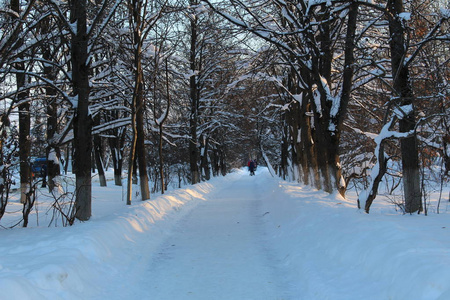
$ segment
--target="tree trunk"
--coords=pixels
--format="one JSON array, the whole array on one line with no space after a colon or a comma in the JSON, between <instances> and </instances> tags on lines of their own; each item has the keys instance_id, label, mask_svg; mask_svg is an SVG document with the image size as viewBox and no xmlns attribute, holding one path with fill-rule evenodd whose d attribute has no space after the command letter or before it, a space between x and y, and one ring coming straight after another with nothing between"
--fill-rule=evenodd
<instances>
[{"instance_id":1,"label":"tree trunk","mask_svg":"<svg viewBox=\"0 0 450 300\"><path fill-rule=\"evenodd\" d=\"M112 155L113 164L114 168L114 177L115 185L120 186L122 186L122 177L123 155L123 145L125 136L124 133L123 129L117 129L119 130L115 130L115 136L113 137L108 138L108 141Z\"/></svg>"},{"instance_id":2,"label":"tree trunk","mask_svg":"<svg viewBox=\"0 0 450 300\"><path fill-rule=\"evenodd\" d=\"M141 15L143 7L142 0L130 0L131 18L133 25L134 63L133 67L134 71L135 89L134 87L132 110L134 109L132 118L134 123L133 125L133 140L135 137L135 146L132 145L133 153L130 153L130 158L134 160L129 162L129 172L136 172L133 163L136 158L138 163L140 181L141 195L141 199L144 200L150 199L150 193L148 181L145 145L144 118L144 111L145 107L144 102L144 76L141 58L142 54L142 30L144 26ZM131 203L131 190L128 197ZM130 190L131 188L131 182L128 183Z\"/></svg>"},{"instance_id":3,"label":"tree trunk","mask_svg":"<svg viewBox=\"0 0 450 300\"><path fill-rule=\"evenodd\" d=\"M372 170L373 173L371 174L372 180L369 187L365 192L360 194L358 200L358 208L361 208L362 204L364 205L364 209L366 213L369 213L371 205L376 197L378 192L378 188L381 181L387 170L387 160L384 149L384 141L383 137L380 137L379 140L376 139L377 146L375 150L375 155L377 159L376 166ZM395 121L395 118L388 123L385 124L381 132L386 131L391 129L392 125Z\"/></svg>"},{"instance_id":4,"label":"tree trunk","mask_svg":"<svg viewBox=\"0 0 450 300\"><path fill-rule=\"evenodd\" d=\"M190 69L192 73L190 80L190 99L191 105L190 122L189 126L190 126L189 155L190 162L191 180L191 184L195 184L200 182L200 176L198 163L199 161L199 156L197 144L198 144L197 128L198 124L199 104L199 93L197 83L197 77L198 76L194 75L196 71L197 49L197 18L193 17L190 21L191 32L190 41ZM196 0L190 0L190 5L193 6L198 4Z\"/></svg>"},{"instance_id":5,"label":"tree trunk","mask_svg":"<svg viewBox=\"0 0 450 300\"><path fill-rule=\"evenodd\" d=\"M159 168L161 187L161 193L164 194L164 167L163 148L163 128L162 124L163 123L159 124L159 148L158 146L159 152Z\"/></svg>"},{"instance_id":6,"label":"tree trunk","mask_svg":"<svg viewBox=\"0 0 450 300\"><path fill-rule=\"evenodd\" d=\"M136 147L137 133L136 127L135 106L134 98L133 96L133 101L131 109L131 117L132 121L131 125L132 133L132 139L130 149L129 159L128 163L127 186L127 198L126 196L127 205L131 205L132 199L132 192L133 176L135 168L135 160L136 160L135 156L136 150L135 152Z\"/></svg>"},{"instance_id":7,"label":"tree trunk","mask_svg":"<svg viewBox=\"0 0 450 300\"><path fill-rule=\"evenodd\" d=\"M8 168L4 167L0 169L0 220L1 220L5 212L9 197L10 185L9 179ZM0 118L2 125L0 129L0 165L4 165L9 163L8 157L5 157L4 147L7 142L7 138L6 127L9 127L9 119L7 115L2 115Z\"/></svg>"},{"instance_id":8,"label":"tree trunk","mask_svg":"<svg viewBox=\"0 0 450 300\"><path fill-rule=\"evenodd\" d=\"M91 213L91 165L92 139L91 135L92 121L88 110L89 104L89 83L88 42L86 22L87 17L86 6L86 0L73 0L70 2L71 10L71 23L76 25L76 31L72 36L72 43L71 47L72 59L72 76L74 95L77 100L74 122L74 163L76 178L76 188L75 215L77 219L84 221L90 219Z\"/></svg>"},{"instance_id":9,"label":"tree trunk","mask_svg":"<svg viewBox=\"0 0 450 300\"><path fill-rule=\"evenodd\" d=\"M137 59L139 60L136 66L136 72L138 72L136 77L137 83L136 112L136 128L137 132L136 149L137 160L138 162L139 174L141 193L142 200L146 200L150 199L150 193L148 179L147 168L146 151L145 142L144 119L144 101L143 90L144 82L142 65L140 60L141 54L141 47L138 47Z\"/></svg>"},{"instance_id":10,"label":"tree trunk","mask_svg":"<svg viewBox=\"0 0 450 300\"><path fill-rule=\"evenodd\" d=\"M226 159L225 154L225 146L223 145L220 146L219 155L219 159L221 168L221 172L222 176L225 176L227 173Z\"/></svg>"},{"instance_id":11,"label":"tree trunk","mask_svg":"<svg viewBox=\"0 0 450 300\"><path fill-rule=\"evenodd\" d=\"M302 129L301 131L302 151L303 158L302 158L304 173L305 171L304 183L312 185L318 189L322 188L319 175L317 157L315 149L315 145L313 142L313 133L314 131L311 120L313 119L307 114L310 112L310 106L309 101L310 97L309 93L305 91L303 94L303 102L302 107L300 113L300 125Z\"/></svg>"},{"instance_id":12,"label":"tree trunk","mask_svg":"<svg viewBox=\"0 0 450 300\"><path fill-rule=\"evenodd\" d=\"M389 14L389 26L391 38L390 40L392 71L394 82L394 88L396 95L400 99L399 105L404 107L405 115L399 121L399 128L400 132L408 132L414 130L416 125L415 116L415 109L413 101L413 92L411 87L409 70L405 63L407 48L405 37L405 30L403 20L399 15L403 12L403 0L389 0L387 6ZM403 173L403 180L405 204L405 211L408 213L413 213L421 210L421 191L419 165L417 140L415 135L401 140L401 146Z\"/></svg>"},{"instance_id":13,"label":"tree trunk","mask_svg":"<svg viewBox=\"0 0 450 300\"><path fill-rule=\"evenodd\" d=\"M94 155L95 163L97 167L98 174L100 185L100 186L104 187L107 186L103 161L102 156L103 151L102 147L101 138L97 135L96 134L93 138L94 146Z\"/></svg>"},{"instance_id":14,"label":"tree trunk","mask_svg":"<svg viewBox=\"0 0 450 300\"><path fill-rule=\"evenodd\" d=\"M31 145L30 136L30 106L29 102L25 102L28 97L28 92L24 91L26 84L26 75L23 73L16 73L16 79L17 95L16 102L20 104L18 105L19 115L19 148L20 170L20 203L26 203L26 195L30 188L32 177L31 179L30 156ZM16 0L11 0L11 9L19 15L21 14L20 5L20 1ZM19 71L25 72L25 66L23 62L17 62L14 67ZM19 40L16 47L20 47L23 43L23 41ZM22 31L23 27L19 29Z\"/></svg>"},{"instance_id":15,"label":"tree trunk","mask_svg":"<svg viewBox=\"0 0 450 300\"><path fill-rule=\"evenodd\" d=\"M20 199L21 203L27 203L26 194L28 193L31 186L31 182L32 178L31 173L30 162L29 162L31 146L30 135L30 104L27 102L19 105L19 147L20 169L20 185L21 195ZM19 78L25 76L21 74L16 77L18 88L22 85L24 78ZM27 93L19 93L18 97L18 101L25 100L27 97Z\"/></svg>"},{"instance_id":16,"label":"tree trunk","mask_svg":"<svg viewBox=\"0 0 450 300\"><path fill-rule=\"evenodd\" d=\"M57 108L56 99L52 99L50 103L47 104L47 113L48 117L47 122L47 144L48 142L47 151L47 170L48 186L49 192L52 192L57 184L56 179L61 173L60 166L60 159L61 155L59 146L53 141L53 137L54 137L57 131ZM46 95L50 95L55 92L52 88L51 91L46 92Z\"/></svg>"},{"instance_id":17,"label":"tree trunk","mask_svg":"<svg viewBox=\"0 0 450 300\"><path fill-rule=\"evenodd\" d=\"M200 151L201 155L201 168L204 175L204 179L207 181L210 180L211 174L208 158L209 146L209 138L205 138L201 137L201 139L199 139L203 142L201 143L202 151Z\"/></svg>"},{"instance_id":18,"label":"tree trunk","mask_svg":"<svg viewBox=\"0 0 450 300\"><path fill-rule=\"evenodd\" d=\"M171 100L169 84L168 67L167 59L166 58L165 65L166 86L167 102L167 109L164 113L163 117L159 119L159 147L160 167L160 171L159 169L161 180L161 193L164 194L164 192L167 188L167 187L164 182L165 175L164 174L164 167L163 144L163 125L167 118L168 117L171 104ZM157 119L156 116L155 114L155 119ZM155 85L155 90L156 88L156 83ZM156 109L154 113L156 114Z\"/></svg>"},{"instance_id":19,"label":"tree trunk","mask_svg":"<svg viewBox=\"0 0 450 300\"><path fill-rule=\"evenodd\" d=\"M59 146L56 141L53 140L57 132L58 120L57 111L58 113L57 91L50 85L45 88L45 93L47 100L46 106L47 118L47 126L46 130L47 138L47 147L46 151L47 163L47 180L49 192L52 192L57 184L56 181L61 172L60 163L60 159L61 155ZM48 64L44 66L43 70L45 78L52 82L56 79L56 71L54 67ZM52 54L52 49L48 43L42 43L42 53L44 60L51 61L53 57ZM48 17L42 23L40 29L43 35L48 33L50 29Z\"/></svg>"},{"instance_id":20,"label":"tree trunk","mask_svg":"<svg viewBox=\"0 0 450 300\"><path fill-rule=\"evenodd\" d=\"M288 118L288 113L285 111L282 116L283 116L283 129L281 147L281 154L279 172L280 177L284 180L286 180L288 166L289 140L289 134L287 118Z\"/></svg>"},{"instance_id":21,"label":"tree trunk","mask_svg":"<svg viewBox=\"0 0 450 300\"><path fill-rule=\"evenodd\" d=\"M340 162L339 151L340 139L344 121L346 115L351 93L353 81L353 76L354 72L353 67L355 61L354 57L355 39L356 28L358 12L358 4L353 2L349 8L346 36L345 46L343 80L339 108L337 114L331 116L331 121L334 126L335 130L331 137L333 146L330 150L330 160L334 161L334 172L336 180L336 187L339 193L344 197L346 189L345 183L342 177L342 171Z\"/></svg>"},{"instance_id":22,"label":"tree trunk","mask_svg":"<svg viewBox=\"0 0 450 300\"><path fill-rule=\"evenodd\" d=\"M333 186L331 178L332 174L330 171L330 166L333 162L329 162L329 153L331 145L330 142L330 134L328 130L329 119L328 115L324 112L322 112L322 116L316 113L314 122L315 126L315 134L314 138L316 157L317 157L320 180L320 183L324 191L331 193L333 192Z\"/></svg>"}]
</instances>

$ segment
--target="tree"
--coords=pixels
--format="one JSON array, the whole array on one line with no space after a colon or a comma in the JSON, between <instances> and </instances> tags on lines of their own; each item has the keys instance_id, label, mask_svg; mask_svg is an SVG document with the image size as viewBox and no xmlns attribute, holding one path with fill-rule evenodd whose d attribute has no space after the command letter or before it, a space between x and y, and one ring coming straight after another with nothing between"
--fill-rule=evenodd
<instances>
[{"instance_id":1,"label":"tree","mask_svg":"<svg viewBox=\"0 0 450 300\"><path fill-rule=\"evenodd\" d=\"M84 0L78 1L73 0L69 2L70 15L70 19L66 26L71 34L71 59L72 75L73 95L74 117L73 122L74 142L74 171L76 175L76 186L75 215L77 219L84 221L89 219L91 215L91 164L92 142L92 131L93 121L89 111L89 100L90 86L89 77L91 69L91 62L89 49L98 41L98 37L112 16L120 1L115 2L106 18L103 18L108 8L109 0L103 0L93 19L88 31L87 27L88 15L88 2ZM57 7L61 18L64 18L58 6ZM75 27L69 26L76 23Z\"/></svg>"},{"instance_id":2,"label":"tree","mask_svg":"<svg viewBox=\"0 0 450 300\"><path fill-rule=\"evenodd\" d=\"M164 6L157 8L155 12L148 11L147 8L153 7L147 1L137 0L129 0L130 13L130 17L133 34L133 47L134 63L133 67L134 73L134 85L132 105L132 127L133 135L130 153L128 182L127 203L131 203L131 175L133 168L134 155L136 151L138 161L142 200L146 200L150 198L150 193L148 184L148 180L145 145L144 116L146 108L144 98L144 71L142 66L143 52L143 46L148 34L163 12Z\"/></svg>"},{"instance_id":3,"label":"tree","mask_svg":"<svg viewBox=\"0 0 450 300\"><path fill-rule=\"evenodd\" d=\"M200 88L197 79L197 73L200 67L199 61L198 42L198 19L195 13L189 14L190 22L190 50L189 54L190 72L189 88L190 108L191 108L189 120L189 129L190 133L189 142L189 157L190 161L191 183L194 184L200 182L200 173L198 164L199 156L197 145L198 141L198 135L197 131L198 127L200 92ZM189 4L192 9L195 9L199 2L198 0L190 0Z\"/></svg>"},{"instance_id":4,"label":"tree","mask_svg":"<svg viewBox=\"0 0 450 300\"><path fill-rule=\"evenodd\" d=\"M415 94L411 71L421 50L432 41L440 39L439 35L446 36L439 32L448 16L444 15L438 20L432 21L427 29L419 28L422 33L413 44L408 40L412 37L406 34L412 29L408 21L411 14L404 12L404 1L387 1L386 7L377 7L385 16L388 21L388 35L390 55L390 66L379 67L386 69L390 67L392 76L383 82L389 85L391 96L386 105L387 109L382 129L376 140L377 147L375 153L377 160L376 164L372 171L372 177L368 187L365 192L361 193L359 200L367 213L378 192L378 186L387 169L387 161L395 159L395 155L389 155L384 152L384 148L389 140L399 140L403 183L404 211L408 213L418 212L422 210L421 198L422 194L421 188L417 132L417 128L432 116L422 117L418 122L417 118L416 107L420 102ZM423 93L424 89L417 89L419 93ZM394 127L398 126L398 133Z\"/></svg>"},{"instance_id":5,"label":"tree","mask_svg":"<svg viewBox=\"0 0 450 300\"><path fill-rule=\"evenodd\" d=\"M410 81L409 69L405 62L407 47L405 37L404 19L401 14L404 13L403 6L403 0L389 0L387 6L390 33L391 37L390 47L391 49L392 75L394 80L393 85L396 98L399 97L398 104L404 113L399 120L399 128L400 132L407 132L414 131L416 126L415 115L415 106L413 100L413 93ZM421 207L421 194L419 169L418 148L415 134L401 140L401 145L404 187L404 194L406 202L405 209L407 213L417 212Z\"/></svg>"},{"instance_id":6,"label":"tree","mask_svg":"<svg viewBox=\"0 0 450 300\"><path fill-rule=\"evenodd\" d=\"M72 64L72 76L75 104L74 133L74 153L76 181L76 196L75 209L76 218L83 221L88 220L91 215L91 164L92 142L92 120L89 113L89 93L90 89L89 82L89 76L90 66L88 58L88 43L89 39L87 29L87 0L72 0L70 3L70 24L76 24L76 29L72 30L71 52Z\"/></svg>"},{"instance_id":7,"label":"tree","mask_svg":"<svg viewBox=\"0 0 450 300\"><path fill-rule=\"evenodd\" d=\"M25 64L23 61L24 55L19 53L17 60L14 64L17 71L16 75L17 95L15 101L17 104L19 112L19 148L20 170L21 197L20 198L21 203L26 203L26 195L29 191L31 184L31 169L29 160L31 147L30 138L30 104L28 99L27 84L27 78ZM19 17L21 13L20 4L20 0L11 0L11 9L18 14L16 18L17 23L21 23ZM24 45L23 38L23 29L20 25L19 30L20 37L16 43L14 49L17 49Z\"/></svg>"},{"instance_id":8,"label":"tree","mask_svg":"<svg viewBox=\"0 0 450 300\"><path fill-rule=\"evenodd\" d=\"M283 1L274 1L273 6L263 3L249 5L243 2L233 2L236 16L232 17L218 9L209 1L204 1L213 9L235 25L253 34L276 48L278 52L283 70L284 81L277 81L288 104L288 110L285 115L286 132L284 147L292 152L285 164L292 166L295 179L310 183L329 192L336 190L343 194L345 190L341 174L339 151L340 135L346 112L353 81L353 69L352 64L358 5L352 2L336 5L336 10L326 3L301 1L297 4ZM345 57L347 64L339 77L332 76L332 69L339 66L334 62L335 53L346 53ZM343 48L338 48L338 39L344 36L347 40ZM342 33L343 28L349 28L346 32Z\"/></svg>"}]
</instances>

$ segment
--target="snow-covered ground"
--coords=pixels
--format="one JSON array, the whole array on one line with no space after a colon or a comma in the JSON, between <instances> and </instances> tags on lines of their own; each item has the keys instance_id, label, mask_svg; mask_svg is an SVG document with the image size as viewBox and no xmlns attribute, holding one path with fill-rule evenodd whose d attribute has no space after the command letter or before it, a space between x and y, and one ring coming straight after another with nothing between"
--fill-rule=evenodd
<instances>
[{"instance_id":1,"label":"snow-covered ground","mask_svg":"<svg viewBox=\"0 0 450 300\"><path fill-rule=\"evenodd\" d=\"M38 204L39 227L34 216L28 228L0 229L0 299L225 299L230 300L271 299L450 299L450 218L448 204L441 205L441 214L417 215L403 215L395 211L392 205L377 199L370 215L366 214L356 208L355 199L350 193L348 199L270 177L267 169L261 168L251 178L245 170L237 170L225 177L215 178L208 182L172 191L144 202L135 200L131 206L124 205L122 188L111 185L104 188L94 185L93 215L90 221L66 227L52 225L47 227L51 215L42 204ZM10 226L21 208L18 203L11 203L9 212L0 223L3 227Z\"/></svg>"}]
</instances>

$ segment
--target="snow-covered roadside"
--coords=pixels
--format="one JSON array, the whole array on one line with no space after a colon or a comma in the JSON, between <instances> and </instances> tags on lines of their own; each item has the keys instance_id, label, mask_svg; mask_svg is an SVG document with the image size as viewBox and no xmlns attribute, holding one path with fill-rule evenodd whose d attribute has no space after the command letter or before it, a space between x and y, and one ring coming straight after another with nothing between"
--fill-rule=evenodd
<instances>
[{"instance_id":1,"label":"snow-covered roadside","mask_svg":"<svg viewBox=\"0 0 450 300\"><path fill-rule=\"evenodd\" d=\"M290 270L289 276L295 279L298 285L293 287L302 299L450 299L450 219L448 214L413 215L389 214L377 214L376 210L386 212L389 206L380 199L373 205L378 206L370 216L355 208L355 200L348 200L293 183L279 181L278 186L273 186L273 193L264 204L267 231L273 234L269 237L277 246L278 256L283 258L282 264Z\"/></svg>"},{"instance_id":2,"label":"snow-covered roadside","mask_svg":"<svg viewBox=\"0 0 450 300\"><path fill-rule=\"evenodd\" d=\"M136 201L129 207L122 200L121 187L94 188L93 215L91 221L68 227L16 228L12 230L0 230L0 299L88 299L102 294L102 289L108 288L108 281L117 276L123 276L122 272L138 261L142 253L151 253L161 242L176 221L202 201L208 193L212 192L220 179L214 179L209 182L199 184L182 189L172 191L149 201ZM233 175L226 179L231 180Z\"/></svg>"},{"instance_id":3,"label":"snow-covered roadside","mask_svg":"<svg viewBox=\"0 0 450 300\"><path fill-rule=\"evenodd\" d=\"M450 215L446 212L428 215L401 215L381 200L377 200L370 216L356 209L355 201L350 193L348 200L293 183L270 177L268 170L260 167L256 176L251 177L243 170L203 183L173 191L145 202L135 201L130 207L123 204L121 187L110 186L104 189L94 185L93 217L89 222L79 223L72 227L40 227L0 231L0 299L124 299L123 295L132 296L126 299L144 299L148 285L155 283L153 270L149 263L155 261L154 256L160 255L165 243L172 243L174 230L180 226L179 222L208 204L218 205L214 210L203 210L219 221L225 221L220 212L229 209L229 201L239 203L233 199L237 197L249 198L247 189L251 189L255 196L250 207L255 213L250 214L253 231L264 235L252 241L266 248L267 261L278 264L268 266L274 277L283 277L281 287L286 290L282 294L284 300L315 299L351 300L360 299L450 299ZM231 291L235 288L232 282L248 280L248 272L242 272L233 280L225 280L220 289ZM236 259L237 264L244 262L249 269L259 270L255 260ZM201 243L191 244L187 238L178 244L201 249ZM190 274L192 265L180 265L178 272ZM235 295L228 300L249 300ZM219 195L229 197L227 201L219 200ZM220 271L224 264L218 264L214 271ZM246 184L232 184L236 181L245 181ZM163 279L158 282L159 287L165 285ZM177 300L187 299L180 294ZM172 264L178 259L171 256ZM45 215L41 206L41 219ZM247 213L236 216L242 218Z\"/></svg>"}]
</instances>

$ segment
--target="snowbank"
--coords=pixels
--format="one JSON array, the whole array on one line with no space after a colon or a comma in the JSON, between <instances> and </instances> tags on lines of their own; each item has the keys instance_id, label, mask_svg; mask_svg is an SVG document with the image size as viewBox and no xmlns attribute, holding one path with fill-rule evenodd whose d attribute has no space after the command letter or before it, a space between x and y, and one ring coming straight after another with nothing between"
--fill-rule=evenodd
<instances>
[{"instance_id":1,"label":"snowbank","mask_svg":"<svg viewBox=\"0 0 450 300\"><path fill-rule=\"evenodd\" d=\"M92 299L102 294L101 289L109 285L108 280L125 275L120 272L137 261L142 252L151 253L154 249L168 233L173 225L200 202L205 200L205 196L214 190L217 179L174 191L147 201L134 201L131 206L126 206L122 199L121 187L94 188L93 215L90 221L83 223L78 223L71 227L59 227L17 228L10 230L0 229L0 299ZM44 212L40 212L41 218L45 218ZM47 224L41 219L40 224Z\"/></svg>"},{"instance_id":2,"label":"snowbank","mask_svg":"<svg viewBox=\"0 0 450 300\"><path fill-rule=\"evenodd\" d=\"M294 288L303 299L450 299L450 231L448 214L412 215L396 214L391 206L391 214L368 214L356 209L355 201L346 200L337 195L331 195L295 184L280 181L278 185L280 190L274 188L272 200L265 203L267 231L272 233L271 242L277 245L280 257L285 257L281 263L289 267L292 277L297 279L298 285ZM377 198L378 211L387 211L387 204Z\"/></svg>"}]
</instances>

